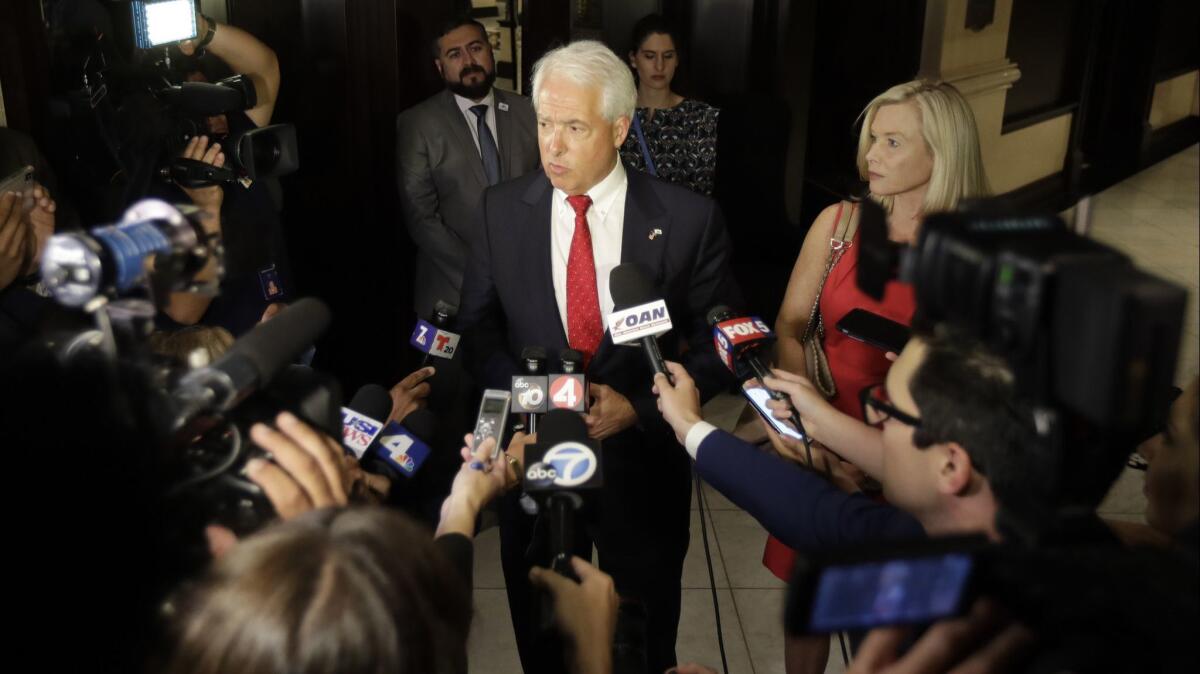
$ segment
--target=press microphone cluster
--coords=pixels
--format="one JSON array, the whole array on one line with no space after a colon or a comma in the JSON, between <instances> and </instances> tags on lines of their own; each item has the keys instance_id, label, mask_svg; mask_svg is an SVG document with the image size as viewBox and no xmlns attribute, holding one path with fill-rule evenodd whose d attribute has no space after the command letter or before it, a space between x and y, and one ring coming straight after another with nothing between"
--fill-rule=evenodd
<instances>
[{"instance_id":1,"label":"press microphone cluster","mask_svg":"<svg viewBox=\"0 0 1200 674\"><path fill-rule=\"evenodd\" d=\"M552 410L564 410L576 412L587 412L587 386L586 377L583 373L583 354L576 349L565 349L559 353L557 373L548 373L549 361L547 350L540 346L529 346L522 350L519 364L524 373L512 377L511 391L512 401L511 412L528 415L527 426L530 433L537 433L537 415L545 414Z\"/></svg>"}]
</instances>

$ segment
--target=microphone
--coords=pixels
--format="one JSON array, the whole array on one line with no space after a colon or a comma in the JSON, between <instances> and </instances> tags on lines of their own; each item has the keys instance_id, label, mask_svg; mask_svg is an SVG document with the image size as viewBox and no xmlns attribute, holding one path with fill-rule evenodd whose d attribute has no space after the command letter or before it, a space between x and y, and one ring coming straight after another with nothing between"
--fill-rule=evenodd
<instances>
[{"instance_id":1,"label":"microphone","mask_svg":"<svg viewBox=\"0 0 1200 674\"><path fill-rule=\"evenodd\" d=\"M393 421L388 423L379 435L376 443L361 461L365 469L377 473L385 474L395 482L399 474L411 479L431 453L430 442L434 436L436 429L436 416L432 411L422 408L413 411L403 419L403 424Z\"/></svg>"},{"instance_id":2,"label":"microphone","mask_svg":"<svg viewBox=\"0 0 1200 674\"><path fill-rule=\"evenodd\" d=\"M789 401L787 394L767 387L763 380L773 374L758 353L775 342L775 336L765 321L756 316L738 316L727 306L719 305L712 308L706 316L707 323L713 327L714 342L718 355L729 370L741 381L753 376L774 400ZM812 462L810 443L798 412L793 407L789 420L801 434L810 466Z\"/></svg>"},{"instance_id":3,"label":"microphone","mask_svg":"<svg viewBox=\"0 0 1200 674\"><path fill-rule=\"evenodd\" d=\"M390 395L383 387L376 384L366 384L358 390L348 407L342 407L342 432L343 444L357 459L361 460L369 447L384 428L384 423L381 419L386 420L390 414L392 403Z\"/></svg>"},{"instance_id":4,"label":"microphone","mask_svg":"<svg viewBox=\"0 0 1200 674\"><path fill-rule=\"evenodd\" d=\"M303 298L287 307L271 320L260 324L234 343L227 353L210 366L190 372L181 379L174 393L180 411L174 423L174 430L179 431L196 415L207 412L227 412L255 391L264 387L312 344L324 332L331 320L330 311L324 303L314 298Z\"/></svg>"},{"instance_id":5,"label":"microphone","mask_svg":"<svg viewBox=\"0 0 1200 674\"><path fill-rule=\"evenodd\" d=\"M625 263L614 267L610 275L610 292L614 301L614 310L609 318L609 329L613 344L619 344L640 341L654 373L668 374L656 338L670 330L672 326L665 302L654 288L647 270L637 263Z\"/></svg>"},{"instance_id":6,"label":"microphone","mask_svg":"<svg viewBox=\"0 0 1200 674\"><path fill-rule=\"evenodd\" d=\"M422 368L429 364L431 356L446 359L452 359L456 352L461 335L448 330L457 312L457 307L440 300L437 300L431 322L418 318L410 339L410 344L424 354L421 363Z\"/></svg>"},{"instance_id":7,"label":"microphone","mask_svg":"<svg viewBox=\"0 0 1200 674\"><path fill-rule=\"evenodd\" d=\"M599 444L589 438L586 424L581 416L574 412L555 409L545 415L538 442L526 447L525 491L528 495L539 497L544 504L541 510L549 519L549 566L561 574L578 581L569 564L570 552L573 543L574 513L583 505L583 498L576 490L603 488L603 478ZM552 624L552 607L543 596L542 611L542 627Z\"/></svg>"},{"instance_id":8,"label":"microphone","mask_svg":"<svg viewBox=\"0 0 1200 674\"><path fill-rule=\"evenodd\" d=\"M754 377L760 380L771 375L770 370L759 357L758 352L774 343L775 336L765 322L757 316L749 317L738 316L727 306L719 305L712 308L706 316L707 323L713 327L714 342L718 355L730 371L741 380Z\"/></svg>"},{"instance_id":9,"label":"microphone","mask_svg":"<svg viewBox=\"0 0 1200 674\"><path fill-rule=\"evenodd\" d=\"M548 411L547 395L548 379L545 375L547 359L547 350L540 346L528 346L521 351L520 364L525 373L512 376L511 395L511 412L527 414L527 427L531 434L537 432L537 419L535 415L544 413Z\"/></svg>"}]
</instances>

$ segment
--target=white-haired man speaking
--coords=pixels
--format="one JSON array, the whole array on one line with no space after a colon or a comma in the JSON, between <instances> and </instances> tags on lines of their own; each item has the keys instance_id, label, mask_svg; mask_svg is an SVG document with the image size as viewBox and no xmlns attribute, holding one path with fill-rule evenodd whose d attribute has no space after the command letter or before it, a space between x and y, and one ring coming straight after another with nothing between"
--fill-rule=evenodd
<instances>
[{"instance_id":1,"label":"white-haired man speaking","mask_svg":"<svg viewBox=\"0 0 1200 674\"><path fill-rule=\"evenodd\" d=\"M523 347L543 346L554 363L560 351L571 348L584 352L592 406L585 418L592 437L602 440L605 488L581 511L575 554L588 559L594 541L600 567L613 576L619 595L645 605L648 671L659 672L676 663L674 649L680 609L680 577L689 541L690 465L657 411L651 371L641 350L614 345L605 327L614 303L609 288L609 272L620 263L642 264L667 303L674 329L659 339L664 356L682 358L707 397L716 394L729 380L713 348L704 314L714 305L740 306L740 295L729 269L730 248L721 211L711 199L622 166L618 152L628 132L637 96L630 70L610 49L595 41L580 41L548 52L534 67L532 98L536 114L542 171L491 188L484 194L480 228L473 237L463 288L460 322L468 365L483 386L508 389ZM525 556L535 521L519 509L513 497L501 514L504 570L521 659L527 674L562 670L561 654L536 647L535 598L527 581L529 561Z\"/></svg>"}]
</instances>

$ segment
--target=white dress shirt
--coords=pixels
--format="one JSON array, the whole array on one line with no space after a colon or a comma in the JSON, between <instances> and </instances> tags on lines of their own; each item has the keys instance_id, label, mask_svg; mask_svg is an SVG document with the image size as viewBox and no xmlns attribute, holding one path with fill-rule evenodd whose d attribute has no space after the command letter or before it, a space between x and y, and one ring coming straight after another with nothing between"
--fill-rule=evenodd
<instances>
[{"instance_id":1,"label":"white dress shirt","mask_svg":"<svg viewBox=\"0 0 1200 674\"><path fill-rule=\"evenodd\" d=\"M602 327L606 325L614 306L609 287L609 276L613 268L621 263L622 237L627 186L626 173L619 158L608 176L586 193L593 200L587 214L592 243ZM567 324L567 303L566 284L567 268L572 240L575 230L575 211L568 202L566 193L554 188L552 198L551 233L552 277L559 312L565 331Z\"/></svg>"},{"instance_id":2,"label":"white dress shirt","mask_svg":"<svg viewBox=\"0 0 1200 674\"><path fill-rule=\"evenodd\" d=\"M471 112L470 108L484 103L488 108L485 118L499 152L499 139L496 126L496 115L494 90L490 90L486 97L478 102L473 101L454 93L455 100L467 121L473 139L477 149L482 157L478 135L477 120L475 113Z\"/></svg>"}]
</instances>

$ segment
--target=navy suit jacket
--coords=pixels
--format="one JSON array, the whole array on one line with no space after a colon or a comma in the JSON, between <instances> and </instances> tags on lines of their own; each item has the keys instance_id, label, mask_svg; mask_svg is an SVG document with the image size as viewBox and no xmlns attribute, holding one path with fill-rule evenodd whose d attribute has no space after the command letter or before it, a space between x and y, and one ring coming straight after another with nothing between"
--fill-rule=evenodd
<instances>
[{"instance_id":1,"label":"navy suit jacket","mask_svg":"<svg viewBox=\"0 0 1200 674\"><path fill-rule=\"evenodd\" d=\"M919 522L909 514L885 503L878 502L860 493L846 493L816 474L718 429L705 437L697 449L696 466L700 476L734 503L748 512L773 535L791 548L801 550L893 540L923 539L927 535Z\"/></svg>"},{"instance_id":2,"label":"navy suit jacket","mask_svg":"<svg viewBox=\"0 0 1200 674\"><path fill-rule=\"evenodd\" d=\"M478 381L487 387L508 389L522 349L530 345L547 347L551 364L568 345L552 282L551 220L553 188L544 173L538 172L490 188L484 193L479 229L472 238L459 316L466 362ZM667 304L674 329L659 339L664 357L683 361L707 399L733 382L716 354L705 318L713 305L739 306L742 298L730 270L731 248L720 209L711 199L634 170L629 170L622 239L621 263L636 262L646 266ZM614 345L607 331L587 371L588 381L610 385L633 403L642 430L669 433L652 393L653 377L642 348ZM680 348L687 341L686 353Z\"/></svg>"}]
</instances>

